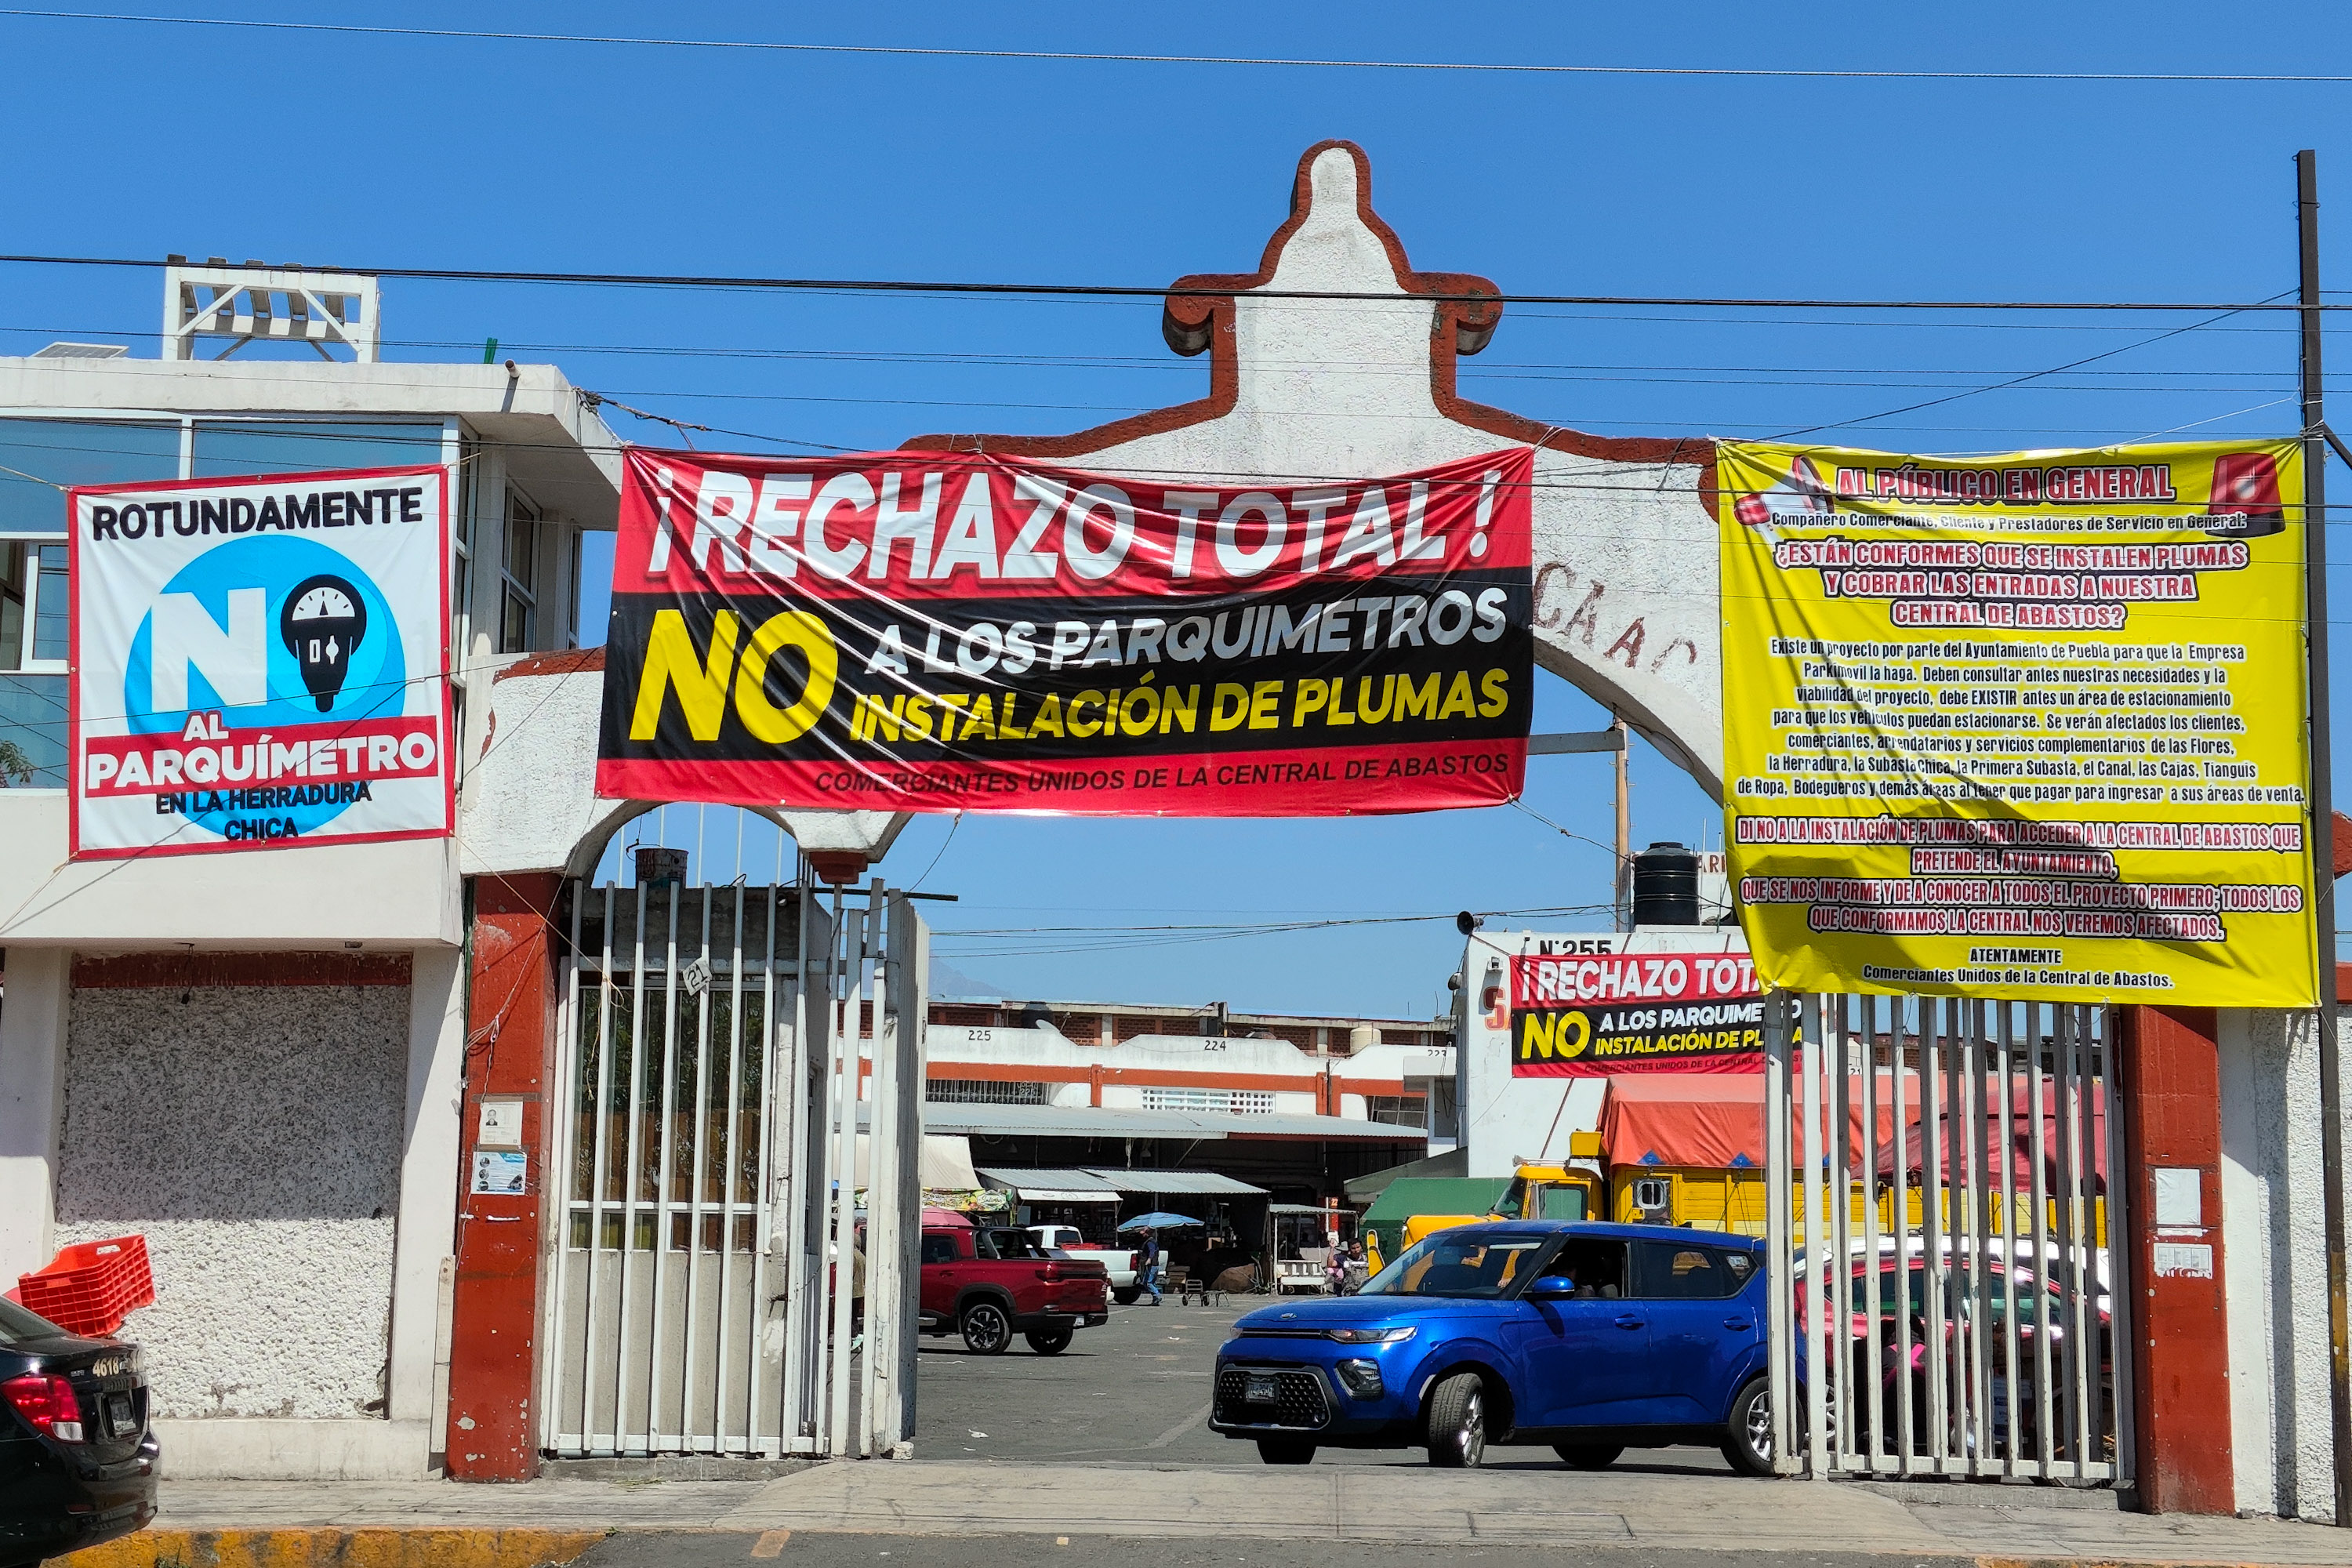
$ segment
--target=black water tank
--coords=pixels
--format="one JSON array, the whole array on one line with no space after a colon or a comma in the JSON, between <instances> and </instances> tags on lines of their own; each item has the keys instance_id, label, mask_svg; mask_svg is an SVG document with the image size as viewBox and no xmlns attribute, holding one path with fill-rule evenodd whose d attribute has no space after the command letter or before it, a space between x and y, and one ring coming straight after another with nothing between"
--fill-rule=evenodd
<instances>
[{"instance_id":1,"label":"black water tank","mask_svg":"<svg viewBox=\"0 0 2352 1568\"><path fill-rule=\"evenodd\" d=\"M1633 879L1633 914L1635 926L1696 926L1702 923L1698 888L1699 856L1678 842L1657 842L1635 857Z\"/></svg>"}]
</instances>

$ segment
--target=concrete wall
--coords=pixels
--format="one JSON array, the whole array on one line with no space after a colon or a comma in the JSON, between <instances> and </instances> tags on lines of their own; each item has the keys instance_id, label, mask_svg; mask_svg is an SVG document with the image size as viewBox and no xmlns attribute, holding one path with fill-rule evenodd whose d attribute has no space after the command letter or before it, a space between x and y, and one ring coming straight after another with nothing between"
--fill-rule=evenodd
<instances>
[{"instance_id":1,"label":"concrete wall","mask_svg":"<svg viewBox=\"0 0 2352 1568\"><path fill-rule=\"evenodd\" d=\"M305 986L75 989L67 1036L65 1102L57 1205L59 1242L143 1232L156 1275L157 1304L134 1315L124 1331L145 1346L155 1414L167 1417L352 1418L383 1415L411 1021L407 985Z\"/></svg>"},{"instance_id":2,"label":"concrete wall","mask_svg":"<svg viewBox=\"0 0 2352 1568\"><path fill-rule=\"evenodd\" d=\"M2229 1315L2232 1438L2239 1510L2327 1521L2334 1519L2326 1275L2315 1015L2271 1011L2224 1010L2219 1032L2221 1097L2223 1237Z\"/></svg>"},{"instance_id":3,"label":"concrete wall","mask_svg":"<svg viewBox=\"0 0 2352 1568\"><path fill-rule=\"evenodd\" d=\"M26 949L8 953L5 1004L0 1006L0 1286L11 1286L19 1276L43 1267L52 1257L58 1132L64 1094L64 1065L70 953Z\"/></svg>"},{"instance_id":4,"label":"concrete wall","mask_svg":"<svg viewBox=\"0 0 2352 1568\"><path fill-rule=\"evenodd\" d=\"M0 799L0 946L11 950L37 945L118 948L172 942L206 948L298 948L354 941L392 948L462 941L455 840L423 839L375 844L319 845L286 851L146 857L126 860L69 861L66 792L5 789Z\"/></svg>"}]
</instances>

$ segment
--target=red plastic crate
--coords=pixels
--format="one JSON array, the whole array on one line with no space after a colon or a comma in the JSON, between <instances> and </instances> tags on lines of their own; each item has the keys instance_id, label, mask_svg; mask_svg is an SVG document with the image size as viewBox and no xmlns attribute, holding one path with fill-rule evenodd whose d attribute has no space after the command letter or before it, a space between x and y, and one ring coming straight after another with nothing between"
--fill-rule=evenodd
<instances>
[{"instance_id":1,"label":"red plastic crate","mask_svg":"<svg viewBox=\"0 0 2352 1568\"><path fill-rule=\"evenodd\" d=\"M130 1311L155 1300L151 1267L142 1235L69 1245L40 1270L19 1277L17 1295L23 1307L72 1332L90 1336L111 1335Z\"/></svg>"}]
</instances>

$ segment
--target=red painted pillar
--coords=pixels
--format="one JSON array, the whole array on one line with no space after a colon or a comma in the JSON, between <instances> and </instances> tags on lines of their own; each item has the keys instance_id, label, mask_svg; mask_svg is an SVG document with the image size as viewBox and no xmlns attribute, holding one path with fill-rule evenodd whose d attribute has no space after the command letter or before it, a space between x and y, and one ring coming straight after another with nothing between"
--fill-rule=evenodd
<instances>
[{"instance_id":1,"label":"red painted pillar","mask_svg":"<svg viewBox=\"0 0 2352 1568\"><path fill-rule=\"evenodd\" d=\"M524 1481L539 1474L534 1344L546 1136L544 1080L552 1068L555 1017L553 917L562 879L547 874L476 880L461 1146L464 1152L452 1319L447 1472L454 1480ZM526 1179L520 1194L476 1193L478 1163L497 1149L482 1141L484 1100L520 1102Z\"/></svg>"},{"instance_id":2,"label":"red painted pillar","mask_svg":"<svg viewBox=\"0 0 2352 1568\"><path fill-rule=\"evenodd\" d=\"M2121 1037L2119 1109L2126 1120L2129 1236L2116 1242L2130 1248L2130 1275L2137 1289L2136 1341L2128 1348L2133 1375L2137 1501L2144 1512L2235 1513L2220 1174L2221 1147L2216 1014L2212 1009L2136 1007L2127 1010Z\"/></svg>"}]
</instances>

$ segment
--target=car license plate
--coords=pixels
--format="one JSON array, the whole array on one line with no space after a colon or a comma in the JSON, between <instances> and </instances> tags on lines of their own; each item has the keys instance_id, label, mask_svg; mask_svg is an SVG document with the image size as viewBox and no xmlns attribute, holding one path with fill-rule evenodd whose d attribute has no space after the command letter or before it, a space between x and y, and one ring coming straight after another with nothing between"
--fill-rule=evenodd
<instances>
[{"instance_id":1,"label":"car license plate","mask_svg":"<svg viewBox=\"0 0 2352 1568\"><path fill-rule=\"evenodd\" d=\"M118 1394L105 1395L104 1405L107 1423L111 1435L119 1437L134 1435L138 1428L131 1395Z\"/></svg>"},{"instance_id":2,"label":"car license plate","mask_svg":"<svg viewBox=\"0 0 2352 1568\"><path fill-rule=\"evenodd\" d=\"M1245 1402L1255 1405L1273 1405L1277 1403L1276 1379L1271 1373L1247 1373L1244 1394Z\"/></svg>"}]
</instances>

